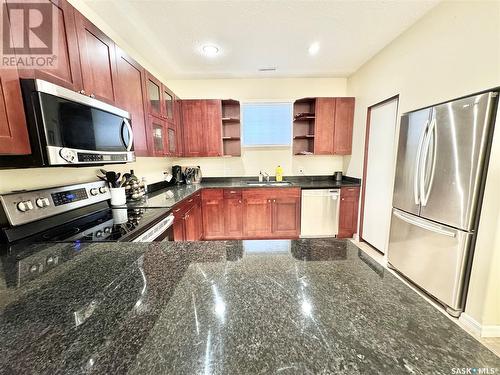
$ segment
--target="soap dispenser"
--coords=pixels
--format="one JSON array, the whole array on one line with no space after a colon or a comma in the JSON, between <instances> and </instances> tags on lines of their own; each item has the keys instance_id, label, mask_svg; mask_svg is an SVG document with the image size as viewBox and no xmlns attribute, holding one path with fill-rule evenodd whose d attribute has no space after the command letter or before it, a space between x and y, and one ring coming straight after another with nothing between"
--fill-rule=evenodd
<instances>
[{"instance_id":1,"label":"soap dispenser","mask_svg":"<svg viewBox=\"0 0 500 375\"><path fill-rule=\"evenodd\" d=\"M279 182L283 181L283 169L279 164L276 169L276 181Z\"/></svg>"}]
</instances>

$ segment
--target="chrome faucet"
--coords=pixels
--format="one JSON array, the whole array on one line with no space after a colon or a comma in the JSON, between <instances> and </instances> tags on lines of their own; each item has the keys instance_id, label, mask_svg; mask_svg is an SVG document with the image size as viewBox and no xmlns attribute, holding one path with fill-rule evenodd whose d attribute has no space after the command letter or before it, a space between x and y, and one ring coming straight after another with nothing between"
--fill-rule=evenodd
<instances>
[{"instance_id":1,"label":"chrome faucet","mask_svg":"<svg viewBox=\"0 0 500 375\"><path fill-rule=\"evenodd\" d=\"M270 181L270 177L268 173L264 171L263 173L265 176L266 182L269 182Z\"/></svg>"}]
</instances>

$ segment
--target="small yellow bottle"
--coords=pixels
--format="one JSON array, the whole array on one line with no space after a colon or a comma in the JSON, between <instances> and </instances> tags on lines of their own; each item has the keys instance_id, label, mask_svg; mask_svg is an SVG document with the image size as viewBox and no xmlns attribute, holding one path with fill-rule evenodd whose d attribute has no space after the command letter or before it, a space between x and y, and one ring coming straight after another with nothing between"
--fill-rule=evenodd
<instances>
[{"instance_id":1,"label":"small yellow bottle","mask_svg":"<svg viewBox=\"0 0 500 375\"><path fill-rule=\"evenodd\" d=\"M279 182L283 181L283 169L279 164L276 169L276 181Z\"/></svg>"}]
</instances>

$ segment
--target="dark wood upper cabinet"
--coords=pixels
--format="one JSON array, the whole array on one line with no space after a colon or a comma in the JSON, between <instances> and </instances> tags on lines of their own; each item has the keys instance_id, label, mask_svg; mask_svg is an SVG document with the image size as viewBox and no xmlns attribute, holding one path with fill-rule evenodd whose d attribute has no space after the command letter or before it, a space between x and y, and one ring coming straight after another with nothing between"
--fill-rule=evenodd
<instances>
[{"instance_id":1,"label":"dark wood upper cabinet","mask_svg":"<svg viewBox=\"0 0 500 375\"><path fill-rule=\"evenodd\" d=\"M222 123L221 100L206 100L204 101L206 116L206 122L203 131L203 138L205 142L204 156L222 156Z\"/></svg>"},{"instance_id":2,"label":"dark wood upper cabinet","mask_svg":"<svg viewBox=\"0 0 500 375\"><path fill-rule=\"evenodd\" d=\"M146 82L146 88L148 108L149 113L158 117L163 117L162 104L161 98L162 92L162 85L160 81L153 76L148 72L146 74L147 77Z\"/></svg>"},{"instance_id":3,"label":"dark wood upper cabinet","mask_svg":"<svg viewBox=\"0 0 500 375\"><path fill-rule=\"evenodd\" d=\"M134 151L137 156L149 156L148 143L148 133L149 129L146 125L145 109L144 105L146 97L144 84L145 78L145 70L135 61L117 46L116 51L117 63L116 104L123 109L129 112L131 116L131 124L133 129L134 141Z\"/></svg>"},{"instance_id":4,"label":"dark wood upper cabinet","mask_svg":"<svg viewBox=\"0 0 500 375\"><path fill-rule=\"evenodd\" d=\"M8 69L0 69L0 155L26 155L31 153L29 138L25 117L18 72L17 69L10 68Z\"/></svg>"},{"instance_id":5,"label":"dark wood upper cabinet","mask_svg":"<svg viewBox=\"0 0 500 375\"><path fill-rule=\"evenodd\" d=\"M108 103L115 104L116 100L116 90L115 86L117 79L115 46L114 42L80 13L76 12L75 16L82 74L83 84L83 88L86 94Z\"/></svg>"},{"instance_id":6,"label":"dark wood upper cabinet","mask_svg":"<svg viewBox=\"0 0 500 375\"><path fill-rule=\"evenodd\" d=\"M335 113L334 145L333 152L334 154L343 155L348 155L352 153L352 143L353 123L355 103L355 98L336 98Z\"/></svg>"},{"instance_id":7,"label":"dark wood upper cabinet","mask_svg":"<svg viewBox=\"0 0 500 375\"><path fill-rule=\"evenodd\" d=\"M169 90L166 86L162 85L162 101L164 114L166 118L170 121L174 121L174 116L175 108L174 103L175 103L174 99L175 97L173 92Z\"/></svg>"},{"instance_id":8,"label":"dark wood upper cabinet","mask_svg":"<svg viewBox=\"0 0 500 375\"><path fill-rule=\"evenodd\" d=\"M205 136L203 132L204 112L203 100L182 100L182 119L183 151L183 156L202 156L203 150L204 138Z\"/></svg>"},{"instance_id":9,"label":"dark wood upper cabinet","mask_svg":"<svg viewBox=\"0 0 500 375\"><path fill-rule=\"evenodd\" d=\"M51 0L50 3L54 11L53 13L57 19L57 44L52 54L56 56L55 65L49 68L27 69L23 69L19 72L21 78L34 78L48 81L75 91L79 91L83 89L79 55L79 51L75 21L75 9L65 0ZM43 29L38 31L52 34L52 30L45 30Z\"/></svg>"},{"instance_id":10,"label":"dark wood upper cabinet","mask_svg":"<svg viewBox=\"0 0 500 375\"><path fill-rule=\"evenodd\" d=\"M359 195L360 187L343 187L340 194L339 221L339 229L337 237L340 238L351 238L357 230L358 217L359 199Z\"/></svg>"},{"instance_id":11,"label":"dark wood upper cabinet","mask_svg":"<svg viewBox=\"0 0 500 375\"><path fill-rule=\"evenodd\" d=\"M167 125L166 121L162 119L152 115L148 115L148 124L147 128L149 135L149 154L152 156L156 156L160 157L168 154L168 144Z\"/></svg>"},{"instance_id":12,"label":"dark wood upper cabinet","mask_svg":"<svg viewBox=\"0 0 500 375\"><path fill-rule=\"evenodd\" d=\"M222 155L222 127L221 100L182 100L182 131L184 148L183 153L184 156L218 156Z\"/></svg>"},{"instance_id":13,"label":"dark wood upper cabinet","mask_svg":"<svg viewBox=\"0 0 500 375\"><path fill-rule=\"evenodd\" d=\"M174 122L176 130L176 152L175 156L182 156L184 151L182 131L183 131L182 126L182 101L175 95L174 104Z\"/></svg>"},{"instance_id":14,"label":"dark wood upper cabinet","mask_svg":"<svg viewBox=\"0 0 500 375\"><path fill-rule=\"evenodd\" d=\"M354 110L355 98L349 97L341 97L335 98L306 98L295 101L294 105L293 140L293 151L294 155L310 155L314 154L319 155L346 155L351 154Z\"/></svg>"},{"instance_id":15,"label":"dark wood upper cabinet","mask_svg":"<svg viewBox=\"0 0 500 375\"><path fill-rule=\"evenodd\" d=\"M314 149L314 154L324 154L329 155L333 154L334 146L334 135L335 113L336 98L317 98L315 105L315 126Z\"/></svg>"}]
</instances>

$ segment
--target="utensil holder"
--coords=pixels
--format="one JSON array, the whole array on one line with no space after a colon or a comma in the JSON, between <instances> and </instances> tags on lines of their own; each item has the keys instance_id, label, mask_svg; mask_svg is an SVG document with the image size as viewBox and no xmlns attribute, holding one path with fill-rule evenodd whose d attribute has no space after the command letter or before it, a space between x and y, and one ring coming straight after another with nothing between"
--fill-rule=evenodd
<instances>
[{"instance_id":1,"label":"utensil holder","mask_svg":"<svg viewBox=\"0 0 500 375\"><path fill-rule=\"evenodd\" d=\"M128 222L128 212L126 208L113 208L112 211L112 215L114 224L123 224Z\"/></svg>"},{"instance_id":2,"label":"utensil holder","mask_svg":"<svg viewBox=\"0 0 500 375\"><path fill-rule=\"evenodd\" d=\"M126 199L125 188L121 187L122 188L110 188L111 202L111 206L118 206L125 205L126 203Z\"/></svg>"}]
</instances>

